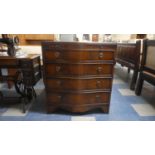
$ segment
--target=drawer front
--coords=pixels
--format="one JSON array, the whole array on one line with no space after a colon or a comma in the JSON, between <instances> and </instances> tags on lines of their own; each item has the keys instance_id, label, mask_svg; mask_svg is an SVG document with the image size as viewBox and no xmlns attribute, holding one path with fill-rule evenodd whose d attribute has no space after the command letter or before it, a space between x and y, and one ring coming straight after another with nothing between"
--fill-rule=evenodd
<instances>
[{"instance_id":1,"label":"drawer front","mask_svg":"<svg viewBox=\"0 0 155 155\"><path fill-rule=\"evenodd\" d=\"M33 65L32 66L32 61L26 60L22 60L20 61L21 63L20 62L21 68L26 68L27 69L32 67Z\"/></svg>"},{"instance_id":2,"label":"drawer front","mask_svg":"<svg viewBox=\"0 0 155 155\"><path fill-rule=\"evenodd\" d=\"M9 67L15 67L19 66L19 61L15 59L1 59L0 62L0 67L6 68Z\"/></svg>"},{"instance_id":3,"label":"drawer front","mask_svg":"<svg viewBox=\"0 0 155 155\"><path fill-rule=\"evenodd\" d=\"M81 90L98 89L111 89L111 87L112 79L108 78L103 79L99 78L93 79L63 79L59 78L57 79L46 79L46 88L48 91L52 91L52 92L56 91L60 91L77 90Z\"/></svg>"},{"instance_id":4,"label":"drawer front","mask_svg":"<svg viewBox=\"0 0 155 155\"><path fill-rule=\"evenodd\" d=\"M49 51L44 53L45 60L50 61L59 60L76 61L80 61L84 60L82 61L89 60L114 60L114 52L110 51L100 51L102 50L94 51L73 51L75 50L69 51L63 51L55 50L53 51Z\"/></svg>"},{"instance_id":5,"label":"drawer front","mask_svg":"<svg viewBox=\"0 0 155 155\"><path fill-rule=\"evenodd\" d=\"M116 50L117 44L115 43L111 43L113 44L109 43L108 44L100 43L87 43L89 42L85 43L87 42L83 43L81 42L82 43L78 42L43 42L42 47L43 45L43 51L61 50L65 51L66 50L86 50L84 49L91 50Z\"/></svg>"},{"instance_id":6,"label":"drawer front","mask_svg":"<svg viewBox=\"0 0 155 155\"><path fill-rule=\"evenodd\" d=\"M75 105L83 105L87 104L89 105L102 104L100 103L104 104L108 104L110 100L110 93L108 92L102 92L100 93L92 93L76 94L78 93L72 94L68 93L66 94L52 93L47 95L47 104L50 105L59 104L64 105L62 104Z\"/></svg>"},{"instance_id":7,"label":"drawer front","mask_svg":"<svg viewBox=\"0 0 155 155\"><path fill-rule=\"evenodd\" d=\"M77 64L47 64L45 69L45 73L47 77L56 76L54 75L60 76L64 75L67 76L71 75L69 76L86 75L112 75L113 71L113 65L107 64L79 64L81 65Z\"/></svg>"},{"instance_id":8,"label":"drawer front","mask_svg":"<svg viewBox=\"0 0 155 155\"><path fill-rule=\"evenodd\" d=\"M25 76L23 80L24 84L28 86L34 86L41 78L41 76L39 72L37 74L29 76Z\"/></svg>"}]
</instances>

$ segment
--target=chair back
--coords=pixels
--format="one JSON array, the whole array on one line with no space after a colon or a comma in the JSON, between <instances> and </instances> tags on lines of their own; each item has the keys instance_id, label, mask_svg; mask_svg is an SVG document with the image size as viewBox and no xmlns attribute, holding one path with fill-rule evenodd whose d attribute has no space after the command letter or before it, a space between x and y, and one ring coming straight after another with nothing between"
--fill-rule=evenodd
<instances>
[{"instance_id":1,"label":"chair back","mask_svg":"<svg viewBox=\"0 0 155 155\"><path fill-rule=\"evenodd\" d=\"M139 68L140 57L141 49L140 50L141 46L141 41L139 40L137 41L135 42L137 43L118 43L117 45L116 60L119 63L129 67L135 68Z\"/></svg>"},{"instance_id":2,"label":"chair back","mask_svg":"<svg viewBox=\"0 0 155 155\"><path fill-rule=\"evenodd\" d=\"M144 40L143 45L143 53L142 64L142 68L145 68L143 69L151 72L151 73L155 73L155 40Z\"/></svg>"}]
</instances>

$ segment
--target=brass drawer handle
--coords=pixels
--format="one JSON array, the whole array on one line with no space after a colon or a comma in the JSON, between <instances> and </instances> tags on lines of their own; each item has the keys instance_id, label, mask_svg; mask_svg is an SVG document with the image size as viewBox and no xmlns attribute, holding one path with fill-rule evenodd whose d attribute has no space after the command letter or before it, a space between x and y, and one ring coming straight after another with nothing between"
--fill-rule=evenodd
<instances>
[{"instance_id":1,"label":"brass drawer handle","mask_svg":"<svg viewBox=\"0 0 155 155\"><path fill-rule=\"evenodd\" d=\"M100 59L103 58L104 54L101 52L100 51L99 56Z\"/></svg>"},{"instance_id":2,"label":"brass drawer handle","mask_svg":"<svg viewBox=\"0 0 155 155\"><path fill-rule=\"evenodd\" d=\"M60 72L61 71L61 67L60 66L56 66L56 72Z\"/></svg>"},{"instance_id":3,"label":"brass drawer handle","mask_svg":"<svg viewBox=\"0 0 155 155\"><path fill-rule=\"evenodd\" d=\"M97 81L96 84L97 87L101 87L101 81Z\"/></svg>"},{"instance_id":4,"label":"brass drawer handle","mask_svg":"<svg viewBox=\"0 0 155 155\"><path fill-rule=\"evenodd\" d=\"M55 57L58 58L60 57L60 52L55 52Z\"/></svg>"},{"instance_id":5,"label":"brass drawer handle","mask_svg":"<svg viewBox=\"0 0 155 155\"><path fill-rule=\"evenodd\" d=\"M62 97L63 96L59 95L57 96L60 101L62 98Z\"/></svg>"},{"instance_id":6,"label":"brass drawer handle","mask_svg":"<svg viewBox=\"0 0 155 155\"><path fill-rule=\"evenodd\" d=\"M102 69L102 67L98 67L97 70L98 73L101 73Z\"/></svg>"},{"instance_id":7,"label":"brass drawer handle","mask_svg":"<svg viewBox=\"0 0 155 155\"><path fill-rule=\"evenodd\" d=\"M101 101L101 96L100 95L96 95L96 101L99 102Z\"/></svg>"},{"instance_id":8,"label":"brass drawer handle","mask_svg":"<svg viewBox=\"0 0 155 155\"><path fill-rule=\"evenodd\" d=\"M60 45L55 45L55 48L60 48L62 46Z\"/></svg>"},{"instance_id":9,"label":"brass drawer handle","mask_svg":"<svg viewBox=\"0 0 155 155\"><path fill-rule=\"evenodd\" d=\"M62 85L62 81L58 80L60 81L57 81L57 85L61 86Z\"/></svg>"},{"instance_id":10,"label":"brass drawer handle","mask_svg":"<svg viewBox=\"0 0 155 155\"><path fill-rule=\"evenodd\" d=\"M101 96L100 95L96 95L96 98L100 98Z\"/></svg>"},{"instance_id":11,"label":"brass drawer handle","mask_svg":"<svg viewBox=\"0 0 155 155\"><path fill-rule=\"evenodd\" d=\"M58 103L62 100L62 96L58 94L54 95L52 97L52 102L57 103Z\"/></svg>"}]
</instances>

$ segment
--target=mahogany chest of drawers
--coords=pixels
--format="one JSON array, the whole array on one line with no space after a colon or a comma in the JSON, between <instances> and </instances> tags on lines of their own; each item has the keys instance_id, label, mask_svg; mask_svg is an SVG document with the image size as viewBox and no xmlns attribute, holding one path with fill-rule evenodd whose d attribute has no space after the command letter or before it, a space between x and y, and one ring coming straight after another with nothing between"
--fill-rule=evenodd
<instances>
[{"instance_id":1,"label":"mahogany chest of drawers","mask_svg":"<svg viewBox=\"0 0 155 155\"><path fill-rule=\"evenodd\" d=\"M52 112L57 109L60 108L67 110L71 112L85 112L93 109L100 108L103 112L108 113L109 111L112 84L115 53L116 51L117 45L113 43L105 43L67 42L42 42L43 60L43 71L46 94L46 105L48 113Z\"/></svg>"}]
</instances>

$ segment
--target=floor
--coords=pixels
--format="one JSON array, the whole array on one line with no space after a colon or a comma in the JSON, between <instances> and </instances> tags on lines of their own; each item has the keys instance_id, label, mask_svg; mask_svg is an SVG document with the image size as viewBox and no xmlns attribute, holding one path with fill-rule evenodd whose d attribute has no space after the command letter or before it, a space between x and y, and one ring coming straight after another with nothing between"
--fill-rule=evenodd
<instances>
[{"instance_id":1,"label":"floor","mask_svg":"<svg viewBox=\"0 0 155 155\"><path fill-rule=\"evenodd\" d=\"M6 106L4 107L0 107L0 120L3 121L154 121L155 119L155 87L154 87L148 83L145 82L141 96L136 96L134 92L129 89L130 79L131 81L132 71L129 75L127 72L127 69L122 67L116 64L115 68L115 72L111 99L110 110L109 114L105 114L100 111L95 110L88 113L83 114L79 115L80 114L74 114L63 111L58 111L52 114L46 114L45 107L43 102L45 93L44 92L44 86L41 79L35 88L38 96L36 100L34 100L28 105L28 109L26 113L24 115L21 111L21 105L17 104L17 105ZM2 87L4 91L6 89L6 85L4 84L0 84L0 90Z\"/></svg>"}]
</instances>

